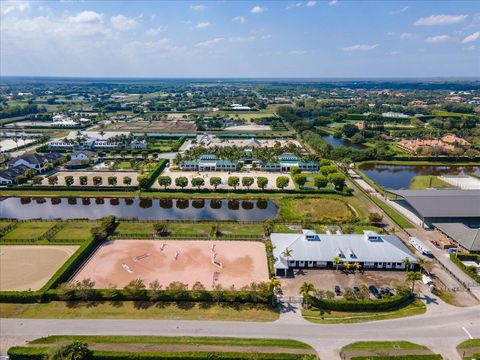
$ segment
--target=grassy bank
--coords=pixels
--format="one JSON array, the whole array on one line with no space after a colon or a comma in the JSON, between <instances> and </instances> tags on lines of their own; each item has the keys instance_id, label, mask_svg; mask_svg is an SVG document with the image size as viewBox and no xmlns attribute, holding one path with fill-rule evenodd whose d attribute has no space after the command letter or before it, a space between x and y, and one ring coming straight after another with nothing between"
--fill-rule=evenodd
<instances>
[{"instance_id":1,"label":"grassy bank","mask_svg":"<svg viewBox=\"0 0 480 360\"><path fill-rule=\"evenodd\" d=\"M402 350L424 350L428 349L426 346L420 345L406 341L363 341L359 342L352 343L342 348L342 350L346 351L359 350L395 350L393 349Z\"/></svg>"},{"instance_id":2,"label":"grassy bank","mask_svg":"<svg viewBox=\"0 0 480 360\"><path fill-rule=\"evenodd\" d=\"M402 228L415 228L415 226L409 221L402 216L395 210L393 209L380 199L378 197L372 196L369 198L379 207Z\"/></svg>"},{"instance_id":3,"label":"grassy bank","mask_svg":"<svg viewBox=\"0 0 480 360\"><path fill-rule=\"evenodd\" d=\"M411 184L409 188L412 190L423 190L431 188L445 188L452 187L451 185L435 176L429 175L423 175L421 176L417 176L412 179Z\"/></svg>"},{"instance_id":4,"label":"grassy bank","mask_svg":"<svg viewBox=\"0 0 480 360\"><path fill-rule=\"evenodd\" d=\"M333 311L314 309L302 309L302 316L307 320L316 323L325 324L354 323L398 318L418 315L426 313L426 307L424 303L417 299L416 301L406 306L394 310L371 312L355 312Z\"/></svg>"},{"instance_id":5,"label":"grassy bank","mask_svg":"<svg viewBox=\"0 0 480 360\"><path fill-rule=\"evenodd\" d=\"M278 319L280 313L263 305L238 304L192 303L160 303L156 304L144 302L124 301L126 302L79 302L75 303L61 302L56 302L32 304L22 304L0 303L0 312L4 318L21 318L44 319L50 318L63 319L99 319L103 318L114 319L127 319L194 320L254 321L263 322L274 321Z\"/></svg>"}]
</instances>

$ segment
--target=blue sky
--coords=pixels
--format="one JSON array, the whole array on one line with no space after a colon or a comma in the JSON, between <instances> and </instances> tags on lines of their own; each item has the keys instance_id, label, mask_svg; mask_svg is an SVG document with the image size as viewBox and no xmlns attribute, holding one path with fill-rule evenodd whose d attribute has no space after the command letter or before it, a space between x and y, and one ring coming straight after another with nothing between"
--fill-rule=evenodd
<instances>
[{"instance_id":1,"label":"blue sky","mask_svg":"<svg viewBox=\"0 0 480 360\"><path fill-rule=\"evenodd\" d=\"M480 1L288 1L162 1L45 1L1 0L0 71L2 75L126 77L438 77L480 76Z\"/></svg>"}]
</instances>

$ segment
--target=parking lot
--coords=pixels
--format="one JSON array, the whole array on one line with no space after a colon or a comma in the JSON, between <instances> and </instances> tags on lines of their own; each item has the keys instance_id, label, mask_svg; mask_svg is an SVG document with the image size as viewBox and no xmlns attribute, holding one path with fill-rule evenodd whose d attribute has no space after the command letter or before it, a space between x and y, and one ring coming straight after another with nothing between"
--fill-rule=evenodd
<instances>
[{"instance_id":1,"label":"parking lot","mask_svg":"<svg viewBox=\"0 0 480 360\"><path fill-rule=\"evenodd\" d=\"M367 286L374 285L378 288L385 287L395 288L396 286L405 284L406 271L375 271L373 270L346 274L340 270L301 270L294 270L294 278L280 278L283 294L287 296L298 296L300 287L304 282L308 282L314 284L316 290L327 290L334 291L336 285L339 285L342 291L347 287L352 288L355 286L365 285ZM424 285L417 282L416 287L419 289Z\"/></svg>"}]
</instances>

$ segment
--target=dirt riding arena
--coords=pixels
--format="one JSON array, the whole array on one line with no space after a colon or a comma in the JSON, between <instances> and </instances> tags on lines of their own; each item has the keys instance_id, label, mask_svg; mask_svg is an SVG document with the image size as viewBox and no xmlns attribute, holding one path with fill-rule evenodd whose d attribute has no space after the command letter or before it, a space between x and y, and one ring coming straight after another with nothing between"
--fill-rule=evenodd
<instances>
[{"instance_id":1,"label":"dirt riding arena","mask_svg":"<svg viewBox=\"0 0 480 360\"><path fill-rule=\"evenodd\" d=\"M139 173L132 171L121 171L123 172L115 171L61 171L54 174L58 177L58 181L57 185L50 185L47 178L43 178L41 185L46 186L66 186L65 179L66 176L73 176L74 181L73 186L80 186L80 176L87 176L87 186L95 186L93 183L93 178L97 176L102 178L102 182L100 186L112 186L108 184L108 177L113 176L117 176L117 184L114 186L128 186L123 183L123 177L131 177L131 186L137 186L138 184L137 178Z\"/></svg>"},{"instance_id":2,"label":"dirt riding arena","mask_svg":"<svg viewBox=\"0 0 480 360\"><path fill-rule=\"evenodd\" d=\"M143 132L147 131L152 132L190 132L196 130L196 124L191 121L169 120L167 121L154 121L150 122L146 121L119 121L114 123L107 126L107 129L111 131L121 131L136 132L134 131Z\"/></svg>"},{"instance_id":3,"label":"dirt riding arena","mask_svg":"<svg viewBox=\"0 0 480 360\"><path fill-rule=\"evenodd\" d=\"M23 291L31 289L33 291L40 289L79 247L77 246L0 246L0 291Z\"/></svg>"},{"instance_id":4,"label":"dirt riding arena","mask_svg":"<svg viewBox=\"0 0 480 360\"><path fill-rule=\"evenodd\" d=\"M125 240L114 240L102 245L74 277L73 281L89 278L96 282L95 288L106 288L112 285L122 288L131 281L137 279L142 279L146 286L157 279L164 288L176 280L189 285L189 289L197 281L201 282L207 289L212 289L213 285L220 284L226 289L233 285L238 289L253 282L262 282L268 280L268 270L264 244L260 242L238 241L221 241Z\"/></svg>"}]
</instances>

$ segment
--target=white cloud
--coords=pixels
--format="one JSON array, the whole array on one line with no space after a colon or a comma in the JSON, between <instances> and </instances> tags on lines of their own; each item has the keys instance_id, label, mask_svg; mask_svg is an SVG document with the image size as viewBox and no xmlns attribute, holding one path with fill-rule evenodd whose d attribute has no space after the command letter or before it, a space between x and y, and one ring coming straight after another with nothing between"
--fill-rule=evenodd
<instances>
[{"instance_id":1,"label":"white cloud","mask_svg":"<svg viewBox=\"0 0 480 360\"><path fill-rule=\"evenodd\" d=\"M206 6L205 8L205 5L191 5L190 8L191 9L195 11L201 11L205 10Z\"/></svg>"},{"instance_id":2,"label":"white cloud","mask_svg":"<svg viewBox=\"0 0 480 360\"><path fill-rule=\"evenodd\" d=\"M399 38L402 40L412 40L416 38L417 36L414 34L405 32L401 34L400 33Z\"/></svg>"},{"instance_id":3,"label":"white cloud","mask_svg":"<svg viewBox=\"0 0 480 360\"><path fill-rule=\"evenodd\" d=\"M114 28L119 31L127 31L132 29L136 27L138 24L137 20L125 16L121 14L120 14L110 18L111 23Z\"/></svg>"},{"instance_id":4,"label":"white cloud","mask_svg":"<svg viewBox=\"0 0 480 360\"><path fill-rule=\"evenodd\" d=\"M303 50L292 50L287 53L289 55L296 56L303 55L307 53L307 51Z\"/></svg>"},{"instance_id":5,"label":"white cloud","mask_svg":"<svg viewBox=\"0 0 480 360\"><path fill-rule=\"evenodd\" d=\"M29 1L13 0L7 1L9 0L5 0L0 2L0 13L3 15L7 15L7 14L19 11L19 12L23 12L29 9L30 9L30 5Z\"/></svg>"},{"instance_id":6,"label":"white cloud","mask_svg":"<svg viewBox=\"0 0 480 360\"><path fill-rule=\"evenodd\" d=\"M268 9L260 6L255 6L249 11L254 14L259 14L264 12Z\"/></svg>"},{"instance_id":7,"label":"white cloud","mask_svg":"<svg viewBox=\"0 0 480 360\"><path fill-rule=\"evenodd\" d=\"M101 22L103 18L103 14L100 14L94 11L84 11L74 16L68 17L67 20L68 22L77 23L96 23Z\"/></svg>"},{"instance_id":8,"label":"white cloud","mask_svg":"<svg viewBox=\"0 0 480 360\"><path fill-rule=\"evenodd\" d=\"M246 22L246 18L242 16L237 16L233 18L232 19L233 22L237 22L241 24L244 24Z\"/></svg>"},{"instance_id":9,"label":"white cloud","mask_svg":"<svg viewBox=\"0 0 480 360\"><path fill-rule=\"evenodd\" d=\"M386 54L393 56L396 55L398 55L400 54L400 51L394 50L395 51L391 51Z\"/></svg>"},{"instance_id":10,"label":"white cloud","mask_svg":"<svg viewBox=\"0 0 480 360\"><path fill-rule=\"evenodd\" d=\"M478 31L466 37L462 40L462 44L470 43L471 42L475 41L480 38L480 31Z\"/></svg>"},{"instance_id":11,"label":"white cloud","mask_svg":"<svg viewBox=\"0 0 480 360\"><path fill-rule=\"evenodd\" d=\"M355 45L341 48L341 50L350 52L351 51L367 51L372 50L378 47L380 45L378 44L357 44Z\"/></svg>"},{"instance_id":12,"label":"white cloud","mask_svg":"<svg viewBox=\"0 0 480 360\"><path fill-rule=\"evenodd\" d=\"M204 22L199 22L195 27L195 28L200 29L207 28L213 25L208 21L202 21Z\"/></svg>"},{"instance_id":13,"label":"white cloud","mask_svg":"<svg viewBox=\"0 0 480 360\"><path fill-rule=\"evenodd\" d=\"M472 51L476 49L476 46L475 45L471 45L471 46L463 48L463 50L470 51Z\"/></svg>"},{"instance_id":14,"label":"white cloud","mask_svg":"<svg viewBox=\"0 0 480 360\"><path fill-rule=\"evenodd\" d=\"M411 7L409 6L405 6L401 8L400 9L389 12L390 15L394 15L402 13L406 11Z\"/></svg>"},{"instance_id":15,"label":"white cloud","mask_svg":"<svg viewBox=\"0 0 480 360\"><path fill-rule=\"evenodd\" d=\"M444 42L449 40L451 38L447 35L439 35L435 36L427 37L424 41L427 43L439 43Z\"/></svg>"},{"instance_id":16,"label":"white cloud","mask_svg":"<svg viewBox=\"0 0 480 360\"><path fill-rule=\"evenodd\" d=\"M272 38L272 35L270 34L263 34L265 35L261 35L260 38L262 40L266 40Z\"/></svg>"},{"instance_id":17,"label":"white cloud","mask_svg":"<svg viewBox=\"0 0 480 360\"><path fill-rule=\"evenodd\" d=\"M298 3L294 3L287 5L285 9L288 10L293 8L297 8L302 6L304 4L301 2L296 2Z\"/></svg>"},{"instance_id":18,"label":"white cloud","mask_svg":"<svg viewBox=\"0 0 480 360\"><path fill-rule=\"evenodd\" d=\"M200 48L211 48L225 41L225 38L221 37L218 38L210 39L196 44L195 47Z\"/></svg>"},{"instance_id":19,"label":"white cloud","mask_svg":"<svg viewBox=\"0 0 480 360\"><path fill-rule=\"evenodd\" d=\"M159 26L159 27L152 28L154 27L148 29L145 33L148 36L155 36L162 32L166 31L166 26Z\"/></svg>"},{"instance_id":20,"label":"white cloud","mask_svg":"<svg viewBox=\"0 0 480 360\"><path fill-rule=\"evenodd\" d=\"M252 42L258 39L256 37L252 35L253 36L237 37L233 37L229 38L229 42L236 43L245 43Z\"/></svg>"},{"instance_id":21,"label":"white cloud","mask_svg":"<svg viewBox=\"0 0 480 360\"><path fill-rule=\"evenodd\" d=\"M414 24L416 26L424 26L443 25L447 25L456 24L464 21L467 17L467 15L431 15L431 16L418 19Z\"/></svg>"},{"instance_id":22,"label":"white cloud","mask_svg":"<svg viewBox=\"0 0 480 360\"><path fill-rule=\"evenodd\" d=\"M311 0L309 2L308 0L306 4L305 5L305 6L310 7L312 7L316 5L317 3L317 1Z\"/></svg>"},{"instance_id":23,"label":"white cloud","mask_svg":"<svg viewBox=\"0 0 480 360\"><path fill-rule=\"evenodd\" d=\"M332 0L328 2L328 5L333 6L337 4L338 2L338 0Z\"/></svg>"}]
</instances>

